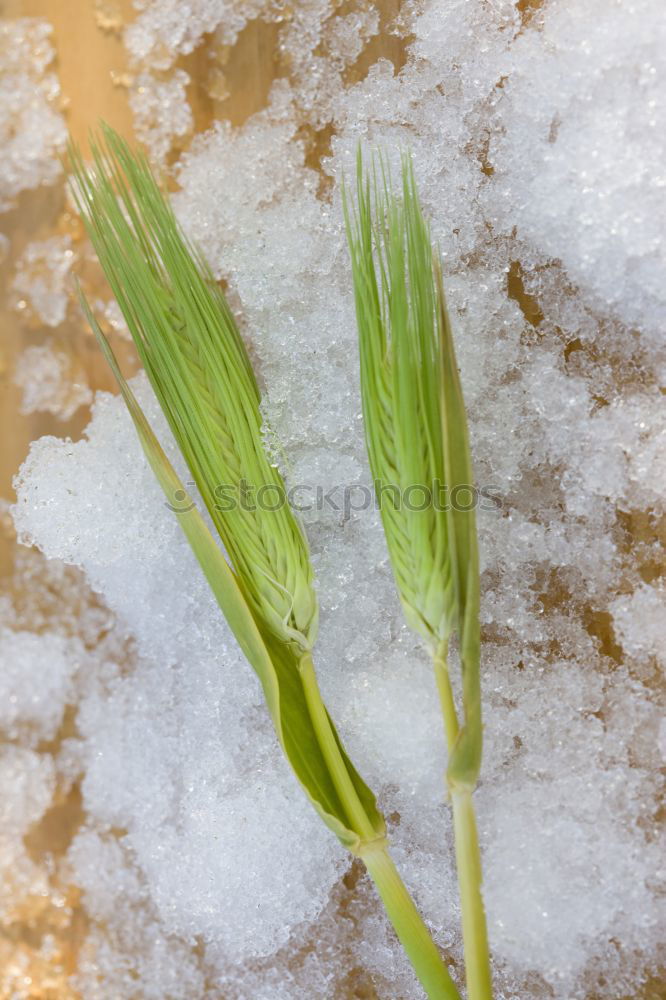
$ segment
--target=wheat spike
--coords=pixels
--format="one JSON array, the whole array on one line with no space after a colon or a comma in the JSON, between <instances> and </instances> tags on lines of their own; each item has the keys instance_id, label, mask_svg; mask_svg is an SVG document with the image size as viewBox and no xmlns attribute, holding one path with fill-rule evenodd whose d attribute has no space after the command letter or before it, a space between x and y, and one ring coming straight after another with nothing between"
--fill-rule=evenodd
<instances>
[{"instance_id":1,"label":"wheat spike","mask_svg":"<svg viewBox=\"0 0 666 1000\"><path fill-rule=\"evenodd\" d=\"M351 257L359 337L362 395L367 446L373 478L381 493L381 514L396 584L408 623L433 646L448 638L457 621L456 587L452 568L448 520L432 501L417 510L426 489L434 499L436 490L447 483L440 407L439 338L436 295L432 272L432 250L428 227L421 213L410 161L405 159L401 198L395 197L383 161L376 161L372 175L365 174L359 161L355 211L344 201Z\"/></svg>"},{"instance_id":2,"label":"wheat spike","mask_svg":"<svg viewBox=\"0 0 666 1000\"><path fill-rule=\"evenodd\" d=\"M288 504L283 479L265 455L261 435L260 395L247 353L229 306L201 255L186 240L143 155L132 153L124 141L108 127L103 127L101 139L91 141L94 168L88 172L77 149L69 148L73 195L103 268L123 312L149 378L258 621L279 639L297 642L304 650L313 644L317 628L317 606L307 542Z\"/></svg>"}]
</instances>

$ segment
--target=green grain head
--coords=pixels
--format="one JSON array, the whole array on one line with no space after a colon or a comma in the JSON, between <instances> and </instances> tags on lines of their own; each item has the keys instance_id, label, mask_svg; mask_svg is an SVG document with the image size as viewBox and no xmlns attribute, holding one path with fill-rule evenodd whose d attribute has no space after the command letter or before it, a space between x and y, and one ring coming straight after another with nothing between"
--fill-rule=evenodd
<instances>
[{"instance_id":1,"label":"green grain head","mask_svg":"<svg viewBox=\"0 0 666 1000\"><path fill-rule=\"evenodd\" d=\"M362 399L367 447L393 571L407 622L434 648L447 641L454 628L464 632L470 616L474 618L477 582L476 531L473 511L446 510L456 487L473 485L464 408L438 262L420 206L410 159L404 157L400 189L395 192L385 163L377 157L370 171L365 171L359 151L355 204L345 195L345 213L352 268L359 339Z\"/></svg>"},{"instance_id":2,"label":"green grain head","mask_svg":"<svg viewBox=\"0 0 666 1000\"><path fill-rule=\"evenodd\" d=\"M77 149L70 148L71 188L104 272L119 304L153 388L230 559L243 591L261 630L305 649L311 647L317 631L317 606L307 542L288 504L283 480L266 455L262 441L259 391L245 348L229 306L202 257L186 240L143 155L133 153L114 131L104 126L100 140L92 142L93 168L87 170Z\"/></svg>"}]
</instances>

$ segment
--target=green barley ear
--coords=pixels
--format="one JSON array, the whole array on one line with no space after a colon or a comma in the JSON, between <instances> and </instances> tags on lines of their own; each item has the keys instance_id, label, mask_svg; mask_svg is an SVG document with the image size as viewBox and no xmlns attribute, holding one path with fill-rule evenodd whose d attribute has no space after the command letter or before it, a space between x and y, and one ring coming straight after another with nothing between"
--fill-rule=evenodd
<instances>
[{"instance_id":1,"label":"green barley ear","mask_svg":"<svg viewBox=\"0 0 666 1000\"><path fill-rule=\"evenodd\" d=\"M359 340L362 399L367 447L394 576L407 621L424 639L433 656L439 656L455 630L459 634L466 698L472 741L459 734L449 769L459 781L474 785L480 764L481 738L477 690L479 669L478 564L474 510L455 509L463 488L468 496L473 483L466 417L438 260L432 246L429 229L421 211L411 161L404 157L400 193L395 195L384 160L374 159L372 172L366 173L359 153L355 208L345 194L345 212L352 267Z\"/></svg>"},{"instance_id":2,"label":"green barley ear","mask_svg":"<svg viewBox=\"0 0 666 1000\"><path fill-rule=\"evenodd\" d=\"M349 850L361 857L376 885L392 923L429 997L435 1000L460 1000L455 986L387 851L384 821L373 794L350 762L319 692L311 651L317 628L317 605L308 550L302 531L287 503L282 478L265 455L257 383L231 312L201 256L187 243L143 156L134 154L110 128L104 128L102 142L92 142L94 168L89 174L77 149L69 147L73 194L104 271L118 301L154 390L230 559L231 567L195 505L180 504L179 522L235 638L259 678L280 744L305 792L323 820ZM115 375L145 453L159 483L168 498L187 495L131 391L87 302L82 298L82 308Z\"/></svg>"},{"instance_id":3,"label":"green barley ear","mask_svg":"<svg viewBox=\"0 0 666 1000\"><path fill-rule=\"evenodd\" d=\"M86 172L79 153L70 147L74 197L103 268L126 319L142 363L257 618L279 638L291 640L304 649L310 648L317 632L317 604L307 543L287 501L283 479L267 458L261 438L260 396L254 375L234 319L204 260L186 241L143 156L134 154L117 134L105 126L102 142L92 141L94 173Z\"/></svg>"},{"instance_id":4,"label":"green barley ear","mask_svg":"<svg viewBox=\"0 0 666 1000\"><path fill-rule=\"evenodd\" d=\"M383 161L376 161L371 175L365 175L359 160L356 214L352 217L346 204L359 336L362 395L367 446L373 477L381 494L381 512L395 579L407 621L433 648L449 638L457 623L456 581L450 543L450 520L425 500L425 491L447 483L440 402L440 381L436 291L432 274L432 252L428 230L420 211L409 161L404 162L402 198L394 197Z\"/></svg>"},{"instance_id":5,"label":"green barley ear","mask_svg":"<svg viewBox=\"0 0 666 1000\"><path fill-rule=\"evenodd\" d=\"M491 994L489 959L481 889L481 870L471 796L479 774L482 750L480 682L479 577L475 511L460 509L461 493L468 499L473 483L466 417L438 257L421 210L411 160L403 156L400 190L395 193L386 162L378 156L366 173L359 148L355 205L344 190L344 210L352 268L359 342L362 399L367 448L394 577L408 624L425 639L433 661L440 696L449 752L446 780L453 807L469 1000L488 1000ZM462 722L458 717L449 675L446 651L453 632L458 634L462 679Z\"/></svg>"}]
</instances>

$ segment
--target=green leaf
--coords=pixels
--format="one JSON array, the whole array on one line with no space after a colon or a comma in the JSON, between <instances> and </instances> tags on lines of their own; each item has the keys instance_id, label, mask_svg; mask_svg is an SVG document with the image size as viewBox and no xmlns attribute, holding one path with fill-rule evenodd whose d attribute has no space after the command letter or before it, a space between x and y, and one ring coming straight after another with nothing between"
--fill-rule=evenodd
<instances>
[{"instance_id":1,"label":"green leaf","mask_svg":"<svg viewBox=\"0 0 666 1000\"><path fill-rule=\"evenodd\" d=\"M452 508L448 511L450 555L458 609L459 654L462 668L464 721L449 759L447 772L450 784L474 786L479 773L482 755L482 732L480 666L479 583L478 548L475 509L457 511ZM468 487L474 482L473 478L465 407L456 360L439 259L435 258L434 267L438 309L439 353L441 388L441 418L446 481L454 489L458 486Z\"/></svg>"},{"instance_id":2,"label":"green leaf","mask_svg":"<svg viewBox=\"0 0 666 1000\"><path fill-rule=\"evenodd\" d=\"M191 503L176 515L217 601L241 649L258 676L282 748L306 794L326 824L350 851L359 852L365 839L350 824L327 767L311 720L300 679L300 652L294 643L280 642L269 630L263 633L256 621L239 579L230 567L197 508ZM85 298L81 295L82 307L107 361L112 369L150 465L170 503L175 494L187 496L183 484L164 452L119 367L116 359ZM373 828L373 836L380 840L385 834L384 821L377 808L375 797L351 764L334 729L334 734L350 778Z\"/></svg>"}]
</instances>

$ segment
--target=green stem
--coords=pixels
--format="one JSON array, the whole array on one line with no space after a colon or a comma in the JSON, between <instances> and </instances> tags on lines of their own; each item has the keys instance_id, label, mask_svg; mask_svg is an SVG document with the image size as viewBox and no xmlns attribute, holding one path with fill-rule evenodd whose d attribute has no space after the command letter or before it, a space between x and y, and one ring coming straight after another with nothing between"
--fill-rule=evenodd
<instances>
[{"instance_id":1,"label":"green stem","mask_svg":"<svg viewBox=\"0 0 666 1000\"><path fill-rule=\"evenodd\" d=\"M447 643L441 643L433 659L433 663L445 728L448 751L450 755L458 735L459 727L447 661Z\"/></svg>"},{"instance_id":2,"label":"green stem","mask_svg":"<svg viewBox=\"0 0 666 1000\"><path fill-rule=\"evenodd\" d=\"M310 717L323 755L334 785L350 826L364 841L376 840L376 832L366 813L349 773L342 755L318 686L312 657L307 654L302 657L299 666L301 680Z\"/></svg>"},{"instance_id":3,"label":"green stem","mask_svg":"<svg viewBox=\"0 0 666 1000\"><path fill-rule=\"evenodd\" d=\"M362 852L362 858L378 890L392 924L430 1000L461 1000L455 985L386 848L378 847Z\"/></svg>"},{"instance_id":4,"label":"green stem","mask_svg":"<svg viewBox=\"0 0 666 1000\"><path fill-rule=\"evenodd\" d=\"M306 654L300 661L300 676L311 720L323 755L335 787L351 827L360 837L362 844L359 854L376 886L395 931L410 961L430 1000L460 1000L459 994L421 916L418 912L389 854L385 842L377 840L377 834L362 804L343 758L319 689L311 656Z\"/></svg>"},{"instance_id":5,"label":"green stem","mask_svg":"<svg viewBox=\"0 0 666 1000\"><path fill-rule=\"evenodd\" d=\"M468 1000L492 1000L492 987L486 922L482 891L482 871L475 814L472 798L472 789L466 786L458 788L454 786L449 789L453 812L455 851L461 907L467 993ZM433 658L433 663L444 721L448 751L450 756L460 731L447 662L447 644L442 642Z\"/></svg>"},{"instance_id":6,"label":"green stem","mask_svg":"<svg viewBox=\"0 0 666 1000\"><path fill-rule=\"evenodd\" d=\"M456 857L461 904L462 922L468 1000L492 1000L491 972L485 913L481 888L482 884L482 874L476 822L471 789L466 788L458 790L453 787L451 794L453 813Z\"/></svg>"}]
</instances>

